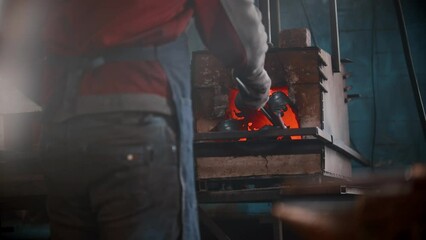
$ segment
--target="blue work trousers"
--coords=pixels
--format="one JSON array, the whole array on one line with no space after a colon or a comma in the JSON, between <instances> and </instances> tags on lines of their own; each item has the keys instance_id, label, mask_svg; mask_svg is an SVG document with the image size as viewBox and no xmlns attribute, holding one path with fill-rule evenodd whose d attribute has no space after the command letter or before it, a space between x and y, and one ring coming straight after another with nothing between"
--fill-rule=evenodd
<instances>
[{"instance_id":1,"label":"blue work trousers","mask_svg":"<svg viewBox=\"0 0 426 240\"><path fill-rule=\"evenodd\" d=\"M181 232L181 186L179 172L179 155L173 123L176 122L169 117L147 113L124 112L120 113L97 114L78 117L62 123L52 124L45 129L42 145L46 155L42 163L48 188L48 212L52 229L52 239L68 240L136 240L179 239Z\"/></svg>"}]
</instances>

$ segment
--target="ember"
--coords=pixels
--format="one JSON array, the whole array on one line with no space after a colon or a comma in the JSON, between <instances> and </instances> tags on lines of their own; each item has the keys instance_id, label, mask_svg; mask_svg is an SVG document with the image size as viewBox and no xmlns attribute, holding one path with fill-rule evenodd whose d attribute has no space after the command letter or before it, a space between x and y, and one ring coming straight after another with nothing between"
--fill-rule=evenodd
<instances>
[{"instance_id":1,"label":"ember","mask_svg":"<svg viewBox=\"0 0 426 240\"><path fill-rule=\"evenodd\" d=\"M239 114L240 112L235 105L235 100L238 90L236 89L231 89L229 93L229 107L227 111L226 116L230 119L240 120L244 122L243 129L250 131L256 131L261 129L267 126L272 126L272 123L267 119L263 113L259 111L249 116L244 117ZM282 117L285 124L288 128L299 128L299 122L296 115L294 110L287 103L287 109ZM287 95L288 95L288 87L279 87L275 88L271 88L270 95L274 93L280 91ZM292 136L291 138L292 140L301 139L301 136Z\"/></svg>"}]
</instances>

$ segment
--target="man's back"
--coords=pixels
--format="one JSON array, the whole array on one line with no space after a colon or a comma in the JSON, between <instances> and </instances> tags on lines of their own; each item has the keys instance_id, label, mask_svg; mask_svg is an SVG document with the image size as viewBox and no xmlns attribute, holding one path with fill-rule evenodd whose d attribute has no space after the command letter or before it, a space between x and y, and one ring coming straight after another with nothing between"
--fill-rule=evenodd
<instances>
[{"instance_id":1,"label":"man's back","mask_svg":"<svg viewBox=\"0 0 426 240\"><path fill-rule=\"evenodd\" d=\"M51 13L48 23L46 35L46 39L49 44L48 48L57 53L61 53L73 55L78 55L92 53L101 49L122 45L138 45L149 46L162 44L174 40L178 35L184 31L192 16L193 11L188 5L187 0L157 0L151 1L129 0L67 0L63 1L51 0L49 13Z\"/></svg>"},{"instance_id":2,"label":"man's back","mask_svg":"<svg viewBox=\"0 0 426 240\"><path fill-rule=\"evenodd\" d=\"M226 65L235 69L235 74L242 79L250 90L250 95L243 96L248 108L256 109L265 104L269 94L270 80L263 67L264 58L267 48L266 37L259 13L251 0L174 0L121 0L48 0L52 3L44 39L47 51L46 72L45 85L49 86L44 94L48 110L53 108L52 115L48 115L43 146L52 154L46 165L50 172L46 174L51 186L49 210L56 239L74 239L66 231L82 234L86 232L102 239L152 239L175 238L180 233L183 239L199 239L196 204L193 153L192 149L193 135L189 52L185 31L192 17L206 46ZM76 191L67 191L76 179L74 175L67 174L63 164L67 164L77 171L84 168L85 177ZM162 219L168 219L169 225L161 224ZM121 209L125 209L126 216L120 215ZM166 178L171 181L158 186ZM169 196L162 199L162 192Z\"/></svg>"}]
</instances>

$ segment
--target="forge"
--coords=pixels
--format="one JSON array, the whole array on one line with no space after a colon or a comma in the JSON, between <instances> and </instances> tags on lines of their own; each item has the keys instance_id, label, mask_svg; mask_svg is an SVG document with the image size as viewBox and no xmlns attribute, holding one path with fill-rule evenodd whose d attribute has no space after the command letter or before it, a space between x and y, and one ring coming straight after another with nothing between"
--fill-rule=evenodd
<instances>
[{"instance_id":1,"label":"forge","mask_svg":"<svg viewBox=\"0 0 426 240\"><path fill-rule=\"evenodd\" d=\"M292 47L290 48L271 48L266 56L265 67L272 80L271 95L274 91L284 93L288 98L282 118L287 128L273 127L271 123L260 111L250 116L241 116L235 106L234 100L238 90L230 70L221 65L219 61L206 50L193 53L192 73L193 97L195 119L194 126L196 134L195 139L196 171L197 178L200 182L224 180L253 179L279 179L296 176L303 176L321 180L328 179L349 179L352 172L351 161L355 160L364 164L368 164L362 156L350 147L347 104L348 100L346 81L348 75L344 69L344 65L340 65L340 71L332 72L332 57L322 49L315 47Z\"/></svg>"}]
</instances>

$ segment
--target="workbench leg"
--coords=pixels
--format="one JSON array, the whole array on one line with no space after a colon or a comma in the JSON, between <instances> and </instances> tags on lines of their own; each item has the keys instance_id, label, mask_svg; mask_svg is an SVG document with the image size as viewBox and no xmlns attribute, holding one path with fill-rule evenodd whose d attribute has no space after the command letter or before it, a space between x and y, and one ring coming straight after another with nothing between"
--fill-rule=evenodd
<instances>
[{"instance_id":1,"label":"workbench leg","mask_svg":"<svg viewBox=\"0 0 426 240\"><path fill-rule=\"evenodd\" d=\"M274 239L275 240L283 240L283 227L282 223L279 219L275 219L273 223Z\"/></svg>"},{"instance_id":2,"label":"workbench leg","mask_svg":"<svg viewBox=\"0 0 426 240\"><path fill-rule=\"evenodd\" d=\"M201 207L198 208L199 218L200 220L203 225L206 226L209 231L219 240L230 240L230 239L222 230L207 214Z\"/></svg>"}]
</instances>

